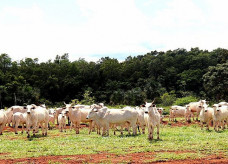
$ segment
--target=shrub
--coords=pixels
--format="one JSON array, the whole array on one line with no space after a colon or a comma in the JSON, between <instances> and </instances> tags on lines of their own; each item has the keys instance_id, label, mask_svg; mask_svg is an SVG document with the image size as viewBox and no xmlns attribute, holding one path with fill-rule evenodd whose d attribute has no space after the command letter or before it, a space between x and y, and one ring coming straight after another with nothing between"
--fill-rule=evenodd
<instances>
[{"instance_id":1,"label":"shrub","mask_svg":"<svg viewBox=\"0 0 228 164\"><path fill-rule=\"evenodd\" d=\"M164 106L168 106L174 104L172 103L176 100L176 96L173 91L169 93L164 93L161 97L162 103Z\"/></svg>"},{"instance_id":2,"label":"shrub","mask_svg":"<svg viewBox=\"0 0 228 164\"><path fill-rule=\"evenodd\" d=\"M176 105L180 105L181 106L191 103L189 102L194 102L198 101L196 97L192 96L186 96L188 97L179 98L178 97L174 103Z\"/></svg>"}]
</instances>

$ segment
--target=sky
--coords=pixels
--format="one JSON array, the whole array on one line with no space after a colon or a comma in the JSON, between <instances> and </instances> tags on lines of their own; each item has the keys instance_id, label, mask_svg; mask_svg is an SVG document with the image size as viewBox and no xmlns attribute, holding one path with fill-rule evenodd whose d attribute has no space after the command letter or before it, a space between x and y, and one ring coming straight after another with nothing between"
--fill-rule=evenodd
<instances>
[{"instance_id":1,"label":"sky","mask_svg":"<svg viewBox=\"0 0 228 164\"><path fill-rule=\"evenodd\" d=\"M83 58L89 61L97 61L102 57L108 56L123 61L126 57L146 54L151 51L165 51L183 48L189 50L193 47L198 47L201 49L213 50L219 47L228 49L228 12L227 8L228 4L228 0L0 0L0 54L7 53L14 61L18 61L27 57L32 58L37 58L42 61L54 60L56 55L62 55L69 52L69 59L72 61Z\"/></svg>"}]
</instances>

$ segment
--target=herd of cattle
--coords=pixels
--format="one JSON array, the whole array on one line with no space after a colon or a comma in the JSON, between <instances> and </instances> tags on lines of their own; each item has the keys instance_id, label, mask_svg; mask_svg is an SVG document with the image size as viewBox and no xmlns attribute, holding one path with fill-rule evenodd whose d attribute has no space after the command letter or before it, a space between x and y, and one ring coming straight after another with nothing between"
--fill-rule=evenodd
<instances>
[{"instance_id":1,"label":"herd of cattle","mask_svg":"<svg viewBox=\"0 0 228 164\"><path fill-rule=\"evenodd\" d=\"M15 128L15 133L18 134L18 126L21 125L23 134L25 124L26 126L27 137L30 137L30 131L32 131L34 136L40 126L42 130L42 135L46 135L50 124L54 125L57 123L61 132L66 129L66 123L68 119L70 127L75 129L76 134L79 134L80 126L81 122L89 124L89 135L93 130L97 129L97 134L101 134L100 130L102 129L102 136L109 135L109 129L110 127L114 129L114 135L117 126L121 127L120 131L123 135L123 128L127 128L129 135L132 127L133 136L137 134L137 126L140 133L139 127L145 134L145 128L148 127L148 139L153 139L153 133L155 128L157 128L157 137L159 140L159 128L163 118L163 108L159 108L153 103L147 103L147 102L139 107L126 107L122 109L110 109L105 107L103 103L98 104L94 104L90 106L86 105L79 105L65 104L65 107L54 109L47 109L45 105L36 106L35 104L24 106L13 106L5 110L0 110L0 134L2 134L4 128L7 124ZM209 123L213 121L213 125L216 132L220 128L224 129L226 125L228 126L228 102L220 102L219 104L215 104L210 108L205 99L198 102L192 102L185 106L171 106L169 120L174 121L178 117L185 117L185 121L190 121L192 116L194 118L194 114L196 115L196 119L200 118L201 128L203 128L203 124L206 123L209 130Z\"/></svg>"}]
</instances>

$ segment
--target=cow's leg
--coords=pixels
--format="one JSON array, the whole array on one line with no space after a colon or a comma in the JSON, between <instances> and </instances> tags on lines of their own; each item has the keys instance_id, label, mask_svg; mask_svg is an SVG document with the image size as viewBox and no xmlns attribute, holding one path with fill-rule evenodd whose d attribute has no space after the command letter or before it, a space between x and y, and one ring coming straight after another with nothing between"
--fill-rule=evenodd
<instances>
[{"instance_id":1,"label":"cow's leg","mask_svg":"<svg viewBox=\"0 0 228 164\"><path fill-rule=\"evenodd\" d=\"M153 140L154 127L155 126L151 126L151 138L149 139Z\"/></svg>"},{"instance_id":2,"label":"cow's leg","mask_svg":"<svg viewBox=\"0 0 228 164\"><path fill-rule=\"evenodd\" d=\"M18 121L16 121L15 126L15 134L18 134L18 125L19 125Z\"/></svg>"},{"instance_id":3,"label":"cow's leg","mask_svg":"<svg viewBox=\"0 0 228 164\"><path fill-rule=\"evenodd\" d=\"M157 139L159 139L159 133L160 125L158 123L157 128Z\"/></svg>"},{"instance_id":4,"label":"cow's leg","mask_svg":"<svg viewBox=\"0 0 228 164\"><path fill-rule=\"evenodd\" d=\"M200 122L201 126L201 130L203 130L203 121Z\"/></svg>"},{"instance_id":5,"label":"cow's leg","mask_svg":"<svg viewBox=\"0 0 228 164\"><path fill-rule=\"evenodd\" d=\"M59 130L61 133L61 124L58 124Z\"/></svg>"},{"instance_id":6,"label":"cow's leg","mask_svg":"<svg viewBox=\"0 0 228 164\"><path fill-rule=\"evenodd\" d=\"M76 122L75 127L76 125L76 134L79 134L80 123Z\"/></svg>"},{"instance_id":7,"label":"cow's leg","mask_svg":"<svg viewBox=\"0 0 228 164\"><path fill-rule=\"evenodd\" d=\"M24 131L24 123L22 123L22 133L21 131L22 135Z\"/></svg>"},{"instance_id":8,"label":"cow's leg","mask_svg":"<svg viewBox=\"0 0 228 164\"><path fill-rule=\"evenodd\" d=\"M145 134L145 127L147 126L143 125L142 126L142 134Z\"/></svg>"},{"instance_id":9,"label":"cow's leg","mask_svg":"<svg viewBox=\"0 0 228 164\"><path fill-rule=\"evenodd\" d=\"M210 119L208 122L207 120L207 130L209 130L210 123Z\"/></svg>"},{"instance_id":10,"label":"cow's leg","mask_svg":"<svg viewBox=\"0 0 228 164\"><path fill-rule=\"evenodd\" d=\"M89 124L89 134L91 134L92 128L92 121L90 121Z\"/></svg>"},{"instance_id":11,"label":"cow's leg","mask_svg":"<svg viewBox=\"0 0 228 164\"><path fill-rule=\"evenodd\" d=\"M0 125L0 135L3 135L3 125L4 124Z\"/></svg>"},{"instance_id":12,"label":"cow's leg","mask_svg":"<svg viewBox=\"0 0 228 164\"><path fill-rule=\"evenodd\" d=\"M30 136L30 133L31 125L27 123L26 122L27 132L27 138L31 137Z\"/></svg>"},{"instance_id":13,"label":"cow's leg","mask_svg":"<svg viewBox=\"0 0 228 164\"><path fill-rule=\"evenodd\" d=\"M140 129L142 127L139 125L137 125L137 128L140 135L141 133Z\"/></svg>"},{"instance_id":14,"label":"cow's leg","mask_svg":"<svg viewBox=\"0 0 228 164\"><path fill-rule=\"evenodd\" d=\"M131 126L133 131L133 135L136 135L137 133L137 127L136 122L131 122L130 125ZM130 130L130 127L129 128Z\"/></svg>"},{"instance_id":15,"label":"cow's leg","mask_svg":"<svg viewBox=\"0 0 228 164\"><path fill-rule=\"evenodd\" d=\"M46 121L44 127L45 125L45 136L47 136L48 126L48 121Z\"/></svg>"},{"instance_id":16,"label":"cow's leg","mask_svg":"<svg viewBox=\"0 0 228 164\"><path fill-rule=\"evenodd\" d=\"M64 129L66 133L66 124L64 124Z\"/></svg>"},{"instance_id":17,"label":"cow's leg","mask_svg":"<svg viewBox=\"0 0 228 164\"><path fill-rule=\"evenodd\" d=\"M150 139L151 133L151 127L152 126L148 125L148 139Z\"/></svg>"}]
</instances>

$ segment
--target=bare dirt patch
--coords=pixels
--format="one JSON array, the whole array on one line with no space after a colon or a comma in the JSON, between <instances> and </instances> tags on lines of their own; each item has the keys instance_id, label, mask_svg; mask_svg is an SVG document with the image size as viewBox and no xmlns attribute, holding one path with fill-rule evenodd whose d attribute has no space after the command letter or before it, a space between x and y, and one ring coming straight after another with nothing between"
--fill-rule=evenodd
<instances>
[{"instance_id":1,"label":"bare dirt patch","mask_svg":"<svg viewBox=\"0 0 228 164\"><path fill-rule=\"evenodd\" d=\"M155 153L157 152L149 152L145 153L135 153L123 155L118 155L105 153L86 155L76 155L56 156L45 156L34 158L9 159L2 159L1 158L0 163L6 164L17 163L39 163L43 164L59 162L57 163L71 163L69 164L76 163L149 163L180 164L184 163L187 164L198 164L205 163L203 164L221 163L226 164L228 163L228 159L223 157L224 156L215 156L217 155L211 156L206 157L208 158L198 159L177 160L165 161L158 161L154 162L153 160L155 157ZM179 153L185 153L183 152L176 152Z\"/></svg>"}]
</instances>

